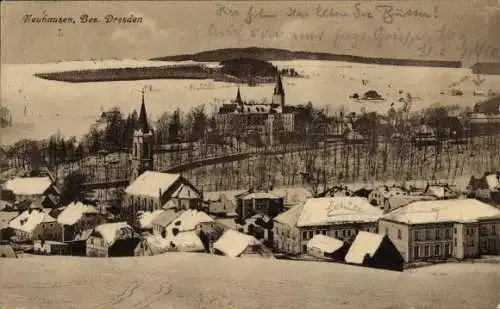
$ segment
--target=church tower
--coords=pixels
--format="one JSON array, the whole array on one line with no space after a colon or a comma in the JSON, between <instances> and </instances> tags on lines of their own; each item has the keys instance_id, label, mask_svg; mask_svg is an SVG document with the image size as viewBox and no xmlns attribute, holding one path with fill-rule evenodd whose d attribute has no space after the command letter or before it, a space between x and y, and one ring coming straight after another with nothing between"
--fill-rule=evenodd
<instances>
[{"instance_id":1,"label":"church tower","mask_svg":"<svg viewBox=\"0 0 500 309\"><path fill-rule=\"evenodd\" d=\"M282 83L280 72L278 68L276 68L277 73L276 78L276 84L274 90L272 101L273 104L276 104L284 108L285 104L285 94Z\"/></svg>"},{"instance_id":2,"label":"church tower","mask_svg":"<svg viewBox=\"0 0 500 309\"><path fill-rule=\"evenodd\" d=\"M132 150L131 175L130 182L132 182L145 171L153 169L153 156L154 134L148 123L144 99L144 90L142 93L142 103L137 125L134 132Z\"/></svg>"}]
</instances>

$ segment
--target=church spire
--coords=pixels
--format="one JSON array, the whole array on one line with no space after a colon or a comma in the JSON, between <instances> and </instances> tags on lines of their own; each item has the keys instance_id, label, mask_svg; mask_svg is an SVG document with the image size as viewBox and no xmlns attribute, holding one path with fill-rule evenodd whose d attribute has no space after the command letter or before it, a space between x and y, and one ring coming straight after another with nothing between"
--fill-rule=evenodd
<instances>
[{"instance_id":1,"label":"church spire","mask_svg":"<svg viewBox=\"0 0 500 309\"><path fill-rule=\"evenodd\" d=\"M142 130L143 133L149 133L149 127L147 118L147 114L144 99L144 90L142 90L142 101L141 108L138 120L138 128Z\"/></svg>"},{"instance_id":2,"label":"church spire","mask_svg":"<svg viewBox=\"0 0 500 309\"><path fill-rule=\"evenodd\" d=\"M243 102L241 98L240 90L239 86L237 92L237 93L235 101L236 103L241 104Z\"/></svg>"},{"instance_id":3,"label":"church spire","mask_svg":"<svg viewBox=\"0 0 500 309\"><path fill-rule=\"evenodd\" d=\"M277 72L276 79L276 84L274 90L274 94L277 95L284 95L284 91L280 72L278 68L276 68Z\"/></svg>"},{"instance_id":4,"label":"church spire","mask_svg":"<svg viewBox=\"0 0 500 309\"><path fill-rule=\"evenodd\" d=\"M272 102L280 106L284 109L285 105L285 94L281 78L281 75L279 70L276 66L276 84L274 89L273 98Z\"/></svg>"}]
</instances>

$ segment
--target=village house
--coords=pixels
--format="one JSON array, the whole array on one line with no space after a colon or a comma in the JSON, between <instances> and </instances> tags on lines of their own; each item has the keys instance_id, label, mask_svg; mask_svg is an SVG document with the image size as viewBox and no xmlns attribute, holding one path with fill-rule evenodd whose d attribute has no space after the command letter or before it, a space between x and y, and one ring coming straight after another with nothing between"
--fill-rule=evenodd
<instances>
[{"instance_id":1,"label":"village house","mask_svg":"<svg viewBox=\"0 0 500 309\"><path fill-rule=\"evenodd\" d=\"M244 220L253 216L257 214L262 214L274 218L284 210L284 198L273 194L268 192L254 192L253 190L249 190L249 191L239 195L236 198L237 205L236 206L236 212L240 220Z\"/></svg>"},{"instance_id":2,"label":"village house","mask_svg":"<svg viewBox=\"0 0 500 309\"><path fill-rule=\"evenodd\" d=\"M202 199L201 193L187 180L179 174L172 174L149 171L145 171L125 189L125 196L123 206L123 216L131 225L136 225L136 219L139 211L152 211L167 208L190 209L201 209Z\"/></svg>"},{"instance_id":3,"label":"village house","mask_svg":"<svg viewBox=\"0 0 500 309\"><path fill-rule=\"evenodd\" d=\"M230 215L235 212L236 201L234 197L227 196L231 193L219 192L208 192L203 194L204 204L205 204L204 208L208 214L224 217Z\"/></svg>"},{"instance_id":4,"label":"village house","mask_svg":"<svg viewBox=\"0 0 500 309\"><path fill-rule=\"evenodd\" d=\"M421 194L417 195L396 195L390 196L384 200L383 209L384 213L388 213L396 209L409 204L412 202L419 201L432 200L436 200L438 199L434 196L430 195L424 195Z\"/></svg>"},{"instance_id":5,"label":"village house","mask_svg":"<svg viewBox=\"0 0 500 309\"><path fill-rule=\"evenodd\" d=\"M55 218L51 217L46 211L37 208L33 208L24 211L16 217L9 221L8 226L16 237L18 241L26 241L42 239L45 240L60 240L62 236L62 229Z\"/></svg>"},{"instance_id":6,"label":"village house","mask_svg":"<svg viewBox=\"0 0 500 309\"><path fill-rule=\"evenodd\" d=\"M315 235L321 234L341 240L350 244L352 242L359 231L377 232L377 221L382 215L382 211L377 207L372 206L365 198L357 197L326 197L324 198L313 198L309 199L303 204L293 208L276 217L273 231L274 239L274 248L279 251L290 254L298 254L307 252L307 242L312 239Z\"/></svg>"},{"instance_id":7,"label":"village house","mask_svg":"<svg viewBox=\"0 0 500 309\"><path fill-rule=\"evenodd\" d=\"M12 192L15 198L15 202L19 202L23 200L32 200L37 198L42 200L43 203L47 205L43 208L51 208L56 205L51 206L53 203L57 204L60 193L51 178L47 176L48 177L17 177L6 182L4 190Z\"/></svg>"},{"instance_id":8,"label":"village house","mask_svg":"<svg viewBox=\"0 0 500 309\"><path fill-rule=\"evenodd\" d=\"M406 191L403 188L395 186L378 186L378 187L371 191L369 195L368 196L368 201L373 205L382 208L384 207L384 202L389 198L393 196L399 196L408 195Z\"/></svg>"},{"instance_id":9,"label":"village house","mask_svg":"<svg viewBox=\"0 0 500 309\"><path fill-rule=\"evenodd\" d=\"M318 234L308 241L307 246L307 254L314 257L321 259L332 260L343 260L346 254L347 250L347 245L342 241L322 234Z\"/></svg>"},{"instance_id":10,"label":"village house","mask_svg":"<svg viewBox=\"0 0 500 309\"><path fill-rule=\"evenodd\" d=\"M404 260L399 251L387 236L368 232L360 231L356 237L345 257L346 263L360 265L370 267L398 271L403 271Z\"/></svg>"},{"instance_id":11,"label":"village house","mask_svg":"<svg viewBox=\"0 0 500 309\"><path fill-rule=\"evenodd\" d=\"M485 173L482 177L478 178L472 176L468 185L467 189L472 197L487 201L492 201L496 203L500 204L500 173Z\"/></svg>"},{"instance_id":12,"label":"village house","mask_svg":"<svg viewBox=\"0 0 500 309\"><path fill-rule=\"evenodd\" d=\"M63 242L46 240L35 240L33 249L36 254L49 255L68 255L69 252L68 248L68 244Z\"/></svg>"},{"instance_id":13,"label":"village house","mask_svg":"<svg viewBox=\"0 0 500 309\"><path fill-rule=\"evenodd\" d=\"M96 227L86 241L86 252L88 257L114 257L135 256L152 255L152 253L147 242L143 239L125 222L118 222L102 224Z\"/></svg>"},{"instance_id":14,"label":"village house","mask_svg":"<svg viewBox=\"0 0 500 309\"><path fill-rule=\"evenodd\" d=\"M232 258L239 257L255 257L274 258L273 254L267 247L252 236L248 235L229 229L213 244L214 254L227 256Z\"/></svg>"},{"instance_id":15,"label":"village house","mask_svg":"<svg viewBox=\"0 0 500 309\"><path fill-rule=\"evenodd\" d=\"M92 229L105 221L103 217L95 207L91 205L84 204L80 201L76 201L71 203L62 210L57 217L57 221L62 227L64 232L62 241L70 241L74 239L75 235L84 230L88 229Z\"/></svg>"},{"instance_id":16,"label":"village house","mask_svg":"<svg viewBox=\"0 0 500 309\"><path fill-rule=\"evenodd\" d=\"M417 201L395 210L383 216L379 221L379 233L389 237L401 254L406 262L412 262L424 260L444 260L450 258L460 259L475 257L486 254L493 255L500 255L500 211L492 206L474 199L457 199L455 200Z\"/></svg>"}]
</instances>

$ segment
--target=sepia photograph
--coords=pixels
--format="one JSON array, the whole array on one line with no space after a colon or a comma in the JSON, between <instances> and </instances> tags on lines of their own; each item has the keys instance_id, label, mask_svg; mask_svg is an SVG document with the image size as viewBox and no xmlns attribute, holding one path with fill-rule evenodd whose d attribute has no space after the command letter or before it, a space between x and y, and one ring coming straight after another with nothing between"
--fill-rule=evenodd
<instances>
[{"instance_id":1,"label":"sepia photograph","mask_svg":"<svg viewBox=\"0 0 500 309\"><path fill-rule=\"evenodd\" d=\"M496 0L224 1L2 1L1 6L0 127L0 309L233 309L327 309L500 309L500 1Z\"/></svg>"}]
</instances>

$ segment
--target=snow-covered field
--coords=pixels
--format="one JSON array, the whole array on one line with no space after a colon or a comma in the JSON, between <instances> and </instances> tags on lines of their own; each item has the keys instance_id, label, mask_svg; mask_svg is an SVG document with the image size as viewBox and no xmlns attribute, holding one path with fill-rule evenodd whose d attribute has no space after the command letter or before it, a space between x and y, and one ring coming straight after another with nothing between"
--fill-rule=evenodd
<instances>
[{"instance_id":1,"label":"snow-covered field","mask_svg":"<svg viewBox=\"0 0 500 309\"><path fill-rule=\"evenodd\" d=\"M0 130L0 144L9 144L24 137L43 138L60 131L65 136L84 134L101 113L101 108L105 110L115 105L120 106L125 113L140 107L140 91L144 85L152 85L152 90L146 97L148 111L154 119L165 111L172 111L178 107L185 111L194 106L205 104L210 112L222 103L235 97L237 85L207 80L157 80L81 83L67 83L36 78L33 73L85 69L171 65L175 62L167 62L128 60L109 60L105 61L79 61L44 64L2 64L1 81L1 105L9 108L13 115L13 127ZM359 111L364 106L368 110L386 111L391 103L399 99L398 91L402 90L423 99L414 103L413 109L417 109L439 102L443 104L458 104L462 106L470 106L480 97L473 97L473 90L477 87L470 79L470 70L464 69L383 66L325 61L279 61L274 63L281 68L293 68L310 78L300 79L284 79L287 104L300 104L310 102L319 107L329 106L333 112L343 106L352 111ZM271 99L273 84L256 87L242 86L242 97L247 100ZM371 89L377 90L387 101L380 103L357 103L349 100L348 96L354 92L363 93ZM449 91L449 84L463 80L459 87L464 93L464 97L456 97L440 95L440 91ZM500 76L485 76L486 81L481 85L484 92L490 89L500 88ZM362 86L361 79L369 80L368 85ZM179 62L176 64L185 64L194 62ZM204 63L213 66L217 63Z\"/></svg>"},{"instance_id":2,"label":"snow-covered field","mask_svg":"<svg viewBox=\"0 0 500 309\"><path fill-rule=\"evenodd\" d=\"M322 308L424 309L448 308L453 309L495 309L500 302L500 266L492 264L448 264L419 269L409 272L399 273L331 263L281 261L251 258L235 259L200 254L168 253L164 255L150 257L105 259L68 257L28 257L20 259L3 259L0 264L0 308L38 308L42 309L73 308L211 308L215 309L232 308L242 309L247 308Z\"/></svg>"}]
</instances>

